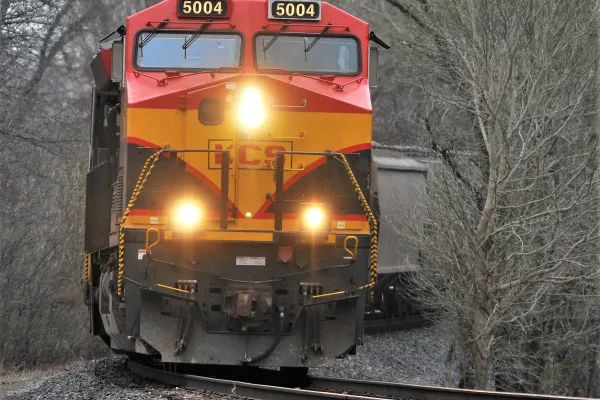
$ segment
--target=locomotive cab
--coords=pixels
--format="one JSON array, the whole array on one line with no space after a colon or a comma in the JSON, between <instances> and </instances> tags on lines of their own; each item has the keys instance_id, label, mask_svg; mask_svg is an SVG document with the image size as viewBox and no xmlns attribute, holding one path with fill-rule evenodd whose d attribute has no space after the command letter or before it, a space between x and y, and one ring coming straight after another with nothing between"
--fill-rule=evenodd
<instances>
[{"instance_id":1,"label":"locomotive cab","mask_svg":"<svg viewBox=\"0 0 600 400\"><path fill-rule=\"evenodd\" d=\"M352 352L363 339L365 303L373 293L377 271L377 225L370 193L372 122L369 80L369 64L377 61L376 53L368 48L373 36L364 22L321 0L166 0L127 19L126 26L115 32L109 55L101 52L96 59L92 146L86 209L86 250L85 279L93 333L101 336L114 351L151 356L170 363L314 367L329 365L334 358ZM101 160L94 154L107 153Z\"/></svg>"}]
</instances>

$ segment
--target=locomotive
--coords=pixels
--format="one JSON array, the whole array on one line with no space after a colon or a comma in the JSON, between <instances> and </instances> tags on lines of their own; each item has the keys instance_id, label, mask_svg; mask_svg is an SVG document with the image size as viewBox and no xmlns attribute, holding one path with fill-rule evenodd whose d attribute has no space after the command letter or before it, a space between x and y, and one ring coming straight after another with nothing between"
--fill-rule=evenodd
<instances>
[{"instance_id":1,"label":"locomotive","mask_svg":"<svg viewBox=\"0 0 600 400\"><path fill-rule=\"evenodd\" d=\"M377 199L370 182L373 173L371 88L377 81L377 50L370 42L389 48L363 21L321 0L167 0L131 16L123 25L102 40L92 64L95 83L92 94L89 170L86 188L84 285L92 335L100 336L114 352L179 364L250 365L295 368L327 366L337 357L352 353L363 340L365 315L382 308L377 280L378 230Z\"/></svg>"}]
</instances>

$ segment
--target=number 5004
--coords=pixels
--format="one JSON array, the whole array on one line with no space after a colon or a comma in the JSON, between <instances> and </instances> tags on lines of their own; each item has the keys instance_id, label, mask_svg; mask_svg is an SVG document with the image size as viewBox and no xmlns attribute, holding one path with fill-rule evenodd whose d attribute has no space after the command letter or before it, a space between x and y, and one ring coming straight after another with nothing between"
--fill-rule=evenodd
<instances>
[{"instance_id":1,"label":"number 5004","mask_svg":"<svg viewBox=\"0 0 600 400\"><path fill-rule=\"evenodd\" d=\"M181 10L183 14L206 15L220 15L224 13L223 1L219 1L215 2L213 1L189 0L184 0L182 3Z\"/></svg>"},{"instance_id":2,"label":"number 5004","mask_svg":"<svg viewBox=\"0 0 600 400\"><path fill-rule=\"evenodd\" d=\"M280 17L297 18L308 17L313 18L318 17L318 14L315 3L289 2L279 2L275 4L274 11L275 16Z\"/></svg>"}]
</instances>

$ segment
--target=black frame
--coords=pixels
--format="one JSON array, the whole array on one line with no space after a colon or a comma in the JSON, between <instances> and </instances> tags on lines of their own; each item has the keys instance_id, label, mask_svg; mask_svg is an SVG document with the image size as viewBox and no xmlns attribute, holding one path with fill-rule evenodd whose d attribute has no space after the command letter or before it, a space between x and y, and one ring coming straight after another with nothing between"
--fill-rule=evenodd
<instances>
[{"instance_id":1,"label":"black frame","mask_svg":"<svg viewBox=\"0 0 600 400\"><path fill-rule=\"evenodd\" d=\"M256 70L261 73L258 65L257 58L258 55L256 45L256 38L261 35L271 35L271 36L279 34L280 37L286 36L311 37L311 36L325 38L350 38L356 41L357 45L358 64L358 68L355 74L334 74L321 71L300 71L284 70L286 74L295 74L293 73L308 75L330 75L337 76L358 77L363 71L363 63L362 44L360 40L356 35L350 34L331 34L309 33L302 33L298 32L288 33L280 33L276 31L259 31L253 35L252 41L253 57L253 63Z\"/></svg>"},{"instance_id":2,"label":"black frame","mask_svg":"<svg viewBox=\"0 0 600 400\"><path fill-rule=\"evenodd\" d=\"M139 49L138 40L141 34L149 32L154 33L177 33L182 34L189 33L193 34L198 32L198 30L182 29L153 29L143 29L137 32L134 38L133 63L134 68L139 71L157 72L172 71L194 72L209 71L218 72L218 69L210 68L165 68L143 67L138 65L137 61L137 57ZM201 35L209 34L232 35L239 36L241 40L240 57L239 62L237 66L232 66L229 68L239 68L243 66L245 53L245 37L242 32L234 30L204 30Z\"/></svg>"},{"instance_id":3,"label":"black frame","mask_svg":"<svg viewBox=\"0 0 600 400\"><path fill-rule=\"evenodd\" d=\"M291 0L274 0L270 5L269 14L270 12L269 19L278 20L306 21L321 21L322 17L322 4L315 1L307 0L295 1ZM300 16L292 17L285 16L281 17L277 16L275 11L277 3L294 4L302 3L307 4L313 4L318 5L319 11L317 17L298 17Z\"/></svg>"},{"instance_id":4,"label":"black frame","mask_svg":"<svg viewBox=\"0 0 600 400\"><path fill-rule=\"evenodd\" d=\"M232 0L221 0L225 5L225 12L222 14L211 15L203 14L195 14L193 13L189 14L185 14L183 11L184 0L178 0L177 15L183 18L225 18L229 15L232 4Z\"/></svg>"}]
</instances>

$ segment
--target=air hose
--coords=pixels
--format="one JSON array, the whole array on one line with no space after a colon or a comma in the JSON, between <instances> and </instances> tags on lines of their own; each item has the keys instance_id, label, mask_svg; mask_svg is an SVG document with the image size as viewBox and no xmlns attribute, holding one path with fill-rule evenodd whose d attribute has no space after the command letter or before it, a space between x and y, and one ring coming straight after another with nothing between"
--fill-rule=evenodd
<instances>
[{"instance_id":1,"label":"air hose","mask_svg":"<svg viewBox=\"0 0 600 400\"><path fill-rule=\"evenodd\" d=\"M279 314L280 318L279 329L277 334L274 340L269 348L259 355L251 358L248 358L242 361L242 364L247 365L260 361L268 356L272 353L279 343L282 337L285 324L284 312L284 308L281 308Z\"/></svg>"}]
</instances>

